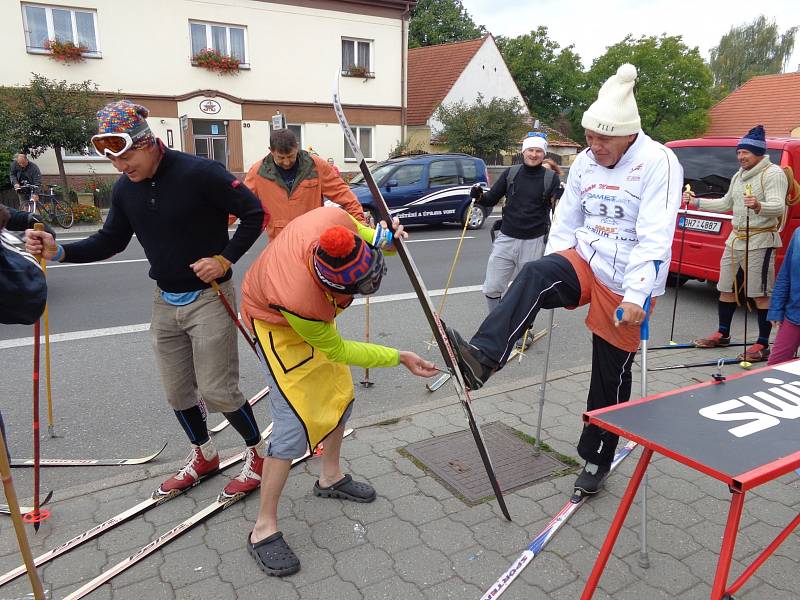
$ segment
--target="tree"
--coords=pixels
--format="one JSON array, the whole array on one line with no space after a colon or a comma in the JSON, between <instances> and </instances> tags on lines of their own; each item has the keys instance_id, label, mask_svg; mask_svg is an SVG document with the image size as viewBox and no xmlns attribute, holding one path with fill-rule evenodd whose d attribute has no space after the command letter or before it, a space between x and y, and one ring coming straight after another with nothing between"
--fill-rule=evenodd
<instances>
[{"instance_id":1,"label":"tree","mask_svg":"<svg viewBox=\"0 0 800 600\"><path fill-rule=\"evenodd\" d=\"M651 36L634 39L629 35L622 41L608 48L605 54L595 60L586 75L586 86L583 99L572 114L573 127L579 128L583 113L594 100L602 84L624 63L631 63L636 66L638 73L635 92L643 129L648 135L661 142L701 135L708 126L708 111L712 103L712 75L696 47L690 50L683 42L681 36Z\"/></svg>"},{"instance_id":2,"label":"tree","mask_svg":"<svg viewBox=\"0 0 800 600\"><path fill-rule=\"evenodd\" d=\"M768 22L765 16L761 15L751 23L732 27L729 32L721 37L719 44L710 50L710 66L716 86L726 93L730 93L754 76L779 73L784 69L793 52L795 37L798 27L793 26L780 35L775 21Z\"/></svg>"},{"instance_id":3,"label":"tree","mask_svg":"<svg viewBox=\"0 0 800 600\"><path fill-rule=\"evenodd\" d=\"M79 152L83 151L96 131L95 114L103 101L97 94L97 86L90 81L70 84L66 81L51 80L34 72L29 86L20 88L0 87L0 139L9 150L26 152L35 158L51 147L55 151L59 172L65 193L68 186L63 160L62 151Z\"/></svg>"},{"instance_id":4,"label":"tree","mask_svg":"<svg viewBox=\"0 0 800 600\"><path fill-rule=\"evenodd\" d=\"M581 89L583 74L580 58L571 45L561 50L559 44L549 38L547 27L540 26L528 34L512 38L498 37L497 43L511 74L533 114L549 122L556 121L581 100Z\"/></svg>"},{"instance_id":5,"label":"tree","mask_svg":"<svg viewBox=\"0 0 800 600\"><path fill-rule=\"evenodd\" d=\"M511 99L492 98L487 104L483 96L479 94L474 104L468 106L464 101L440 106L434 114L434 118L443 125L437 135L439 142L448 146L451 151L468 153L482 158L488 161L497 161L501 152L514 150L527 129L526 120L528 116L525 109L517 98Z\"/></svg>"},{"instance_id":6,"label":"tree","mask_svg":"<svg viewBox=\"0 0 800 600\"><path fill-rule=\"evenodd\" d=\"M487 32L483 26L476 25L472 18L462 4L461 0L420 0L412 11L409 26L409 47L413 48L474 39L482 36Z\"/></svg>"}]
</instances>

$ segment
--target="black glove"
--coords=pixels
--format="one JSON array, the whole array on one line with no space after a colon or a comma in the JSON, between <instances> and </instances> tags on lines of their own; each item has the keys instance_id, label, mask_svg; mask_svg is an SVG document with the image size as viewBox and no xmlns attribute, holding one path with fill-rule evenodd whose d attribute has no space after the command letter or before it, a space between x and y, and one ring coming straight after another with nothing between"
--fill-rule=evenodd
<instances>
[{"instance_id":1,"label":"black glove","mask_svg":"<svg viewBox=\"0 0 800 600\"><path fill-rule=\"evenodd\" d=\"M479 202L483 195L483 188L478 183L471 188L470 193L470 197Z\"/></svg>"}]
</instances>

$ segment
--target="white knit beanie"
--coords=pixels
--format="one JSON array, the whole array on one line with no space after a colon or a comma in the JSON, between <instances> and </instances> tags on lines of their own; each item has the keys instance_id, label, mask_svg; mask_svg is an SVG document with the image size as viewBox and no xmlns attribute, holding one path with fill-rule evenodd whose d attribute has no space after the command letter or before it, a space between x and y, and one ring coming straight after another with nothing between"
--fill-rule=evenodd
<instances>
[{"instance_id":1,"label":"white knit beanie","mask_svg":"<svg viewBox=\"0 0 800 600\"><path fill-rule=\"evenodd\" d=\"M584 128L603 135L612 136L624 136L638 133L642 127L635 98L633 94L633 89L637 74L636 66L626 63L620 66L615 74L608 78L599 91L597 99L583 115L581 123Z\"/></svg>"},{"instance_id":2,"label":"white knit beanie","mask_svg":"<svg viewBox=\"0 0 800 600\"><path fill-rule=\"evenodd\" d=\"M537 136L529 136L524 139L522 146L522 152L529 148L538 148L543 150L546 154L548 149L548 145L546 139L540 136L536 135Z\"/></svg>"}]
</instances>

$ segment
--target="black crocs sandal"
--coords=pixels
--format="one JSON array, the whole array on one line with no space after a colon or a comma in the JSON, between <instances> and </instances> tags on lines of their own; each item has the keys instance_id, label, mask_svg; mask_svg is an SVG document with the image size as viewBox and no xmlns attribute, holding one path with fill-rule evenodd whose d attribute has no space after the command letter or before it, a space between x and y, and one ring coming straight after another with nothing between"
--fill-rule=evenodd
<instances>
[{"instance_id":1,"label":"black crocs sandal","mask_svg":"<svg viewBox=\"0 0 800 600\"><path fill-rule=\"evenodd\" d=\"M314 487L314 495L325 498L336 498L349 500L360 503L368 503L374 501L376 497L376 493L373 487L366 483L355 482L349 474L344 476L341 480L331 486L323 488L319 485L319 480L316 481Z\"/></svg>"},{"instance_id":2,"label":"black crocs sandal","mask_svg":"<svg viewBox=\"0 0 800 600\"><path fill-rule=\"evenodd\" d=\"M247 544L248 550L263 571L270 576L282 577L294 574L300 570L300 561L283 538L283 533L279 531L254 544L248 535Z\"/></svg>"}]
</instances>

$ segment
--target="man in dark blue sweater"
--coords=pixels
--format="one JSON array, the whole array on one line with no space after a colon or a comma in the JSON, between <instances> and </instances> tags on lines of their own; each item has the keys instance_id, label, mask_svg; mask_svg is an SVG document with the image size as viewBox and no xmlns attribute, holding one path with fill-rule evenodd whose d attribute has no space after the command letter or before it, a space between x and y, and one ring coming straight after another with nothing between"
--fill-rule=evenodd
<instances>
[{"instance_id":1,"label":"man in dark blue sweater","mask_svg":"<svg viewBox=\"0 0 800 600\"><path fill-rule=\"evenodd\" d=\"M235 306L235 293L231 280L231 264L237 261L258 238L266 218L259 200L219 163L168 149L153 135L146 121L148 109L124 100L110 103L97 113L99 133L91 139L97 153L110 159L117 170L123 173L113 188L111 210L101 230L83 241L57 246L48 233L29 230L25 233L28 251L61 262L84 263L106 259L124 250L135 233L150 263L149 276L157 282L150 330L167 399L193 447L185 467L161 485L159 492L166 495L185 490L219 468L219 456L211 443L200 401L212 412L223 412L248 446L243 472L227 485L223 493L230 496L259 487L265 447L251 407L238 388L237 329L210 284L216 280L231 305ZM232 238L228 239L228 214L236 215L241 221Z\"/></svg>"}]
</instances>

